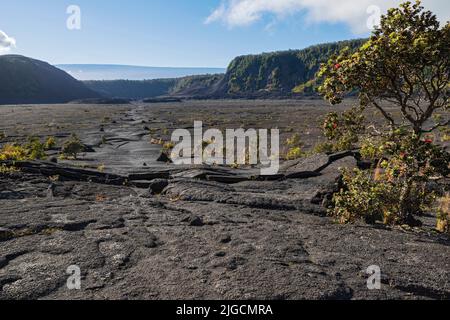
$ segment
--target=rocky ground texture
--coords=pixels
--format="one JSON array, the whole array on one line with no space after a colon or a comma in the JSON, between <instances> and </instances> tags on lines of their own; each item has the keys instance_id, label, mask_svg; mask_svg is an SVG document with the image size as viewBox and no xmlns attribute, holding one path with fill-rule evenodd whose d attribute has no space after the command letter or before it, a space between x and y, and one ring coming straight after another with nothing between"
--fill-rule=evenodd
<instances>
[{"instance_id":1,"label":"rocky ground texture","mask_svg":"<svg viewBox=\"0 0 450 320\"><path fill-rule=\"evenodd\" d=\"M179 167L155 162L160 150L155 146L148 146L149 136L142 127L153 123L156 111L134 106L109 108L110 122L98 128L92 113L104 118L104 111L88 109L84 127L77 130L83 141L93 146L94 152L85 155L77 163L26 162L18 164L22 172L0 176L0 299L450 299L450 238L434 231L435 219L432 215L421 217L425 225L420 228L391 228L363 224L339 225L326 215L325 206L339 179L339 167L357 167L358 162L353 153L322 155L283 163L279 176L261 177L257 170L250 168L232 169L218 166ZM381 290L368 290L366 268L375 264L381 268ZM81 269L81 290L68 290L66 269L74 264ZM108 139L108 146L97 147L95 142L103 133ZM106 163L104 173L89 167L88 163ZM24 110L13 109L16 115ZM1 126L9 128L6 120Z\"/></svg>"}]
</instances>

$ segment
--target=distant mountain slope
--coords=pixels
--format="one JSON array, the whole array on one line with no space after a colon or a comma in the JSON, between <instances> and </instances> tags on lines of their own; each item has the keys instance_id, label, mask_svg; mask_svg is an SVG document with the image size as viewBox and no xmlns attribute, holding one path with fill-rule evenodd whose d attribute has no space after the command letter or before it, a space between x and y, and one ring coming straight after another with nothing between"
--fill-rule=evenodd
<instances>
[{"instance_id":1,"label":"distant mountain slope","mask_svg":"<svg viewBox=\"0 0 450 320\"><path fill-rule=\"evenodd\" d=\"M185 77L178 79L173 87L169 90L169 95L173 96L186 97L209 97L214 98L218 93L224 91L224 84L225 74L216 74L214 75L201 75Z\"/></svg>"},{"instance_id":2,"label":"distant mountain slope","mask_svg":"<svg viewBox=\"0 0 450 320\"><path fill-rule=\"evenodd\" d=\"M333 54L337 53L347 46L353 51L358 48L368 40L365 39L352 40L333 43L322 44L306 48L307 49L285 51L252 55L241 56L234 59L229 66L225 77L227 94L236 95L245 95L259 93L267 93L283 95L296 94L304 94L311 90L316 74L320 68L320 64L327 61Z\"/></svg>"},{"instance_id":3,"label":"distant mountain slope","mask_svg":"<svg viewBox=\"0 0 450 320\"><path fill-rule=\"evenodd\" d=\"M63 71L45 62L17 55L4 55L0 57L0 104L16 104L39 103L65 103L76 99L99 98L100 94L89 89L82 82L78 81Z\"/></svg>"},{"instance_id":4,"label":"distant mountain slope","mask_svg":"<svg viewBox=\"0 0 450 320\"><path fill-rule=\"evenodd\" d=\"M235 97L240 98L275 97L287 97L311 95L315 94L316 81L315 76L320 67L320 64L328 60L330 56L346 47L354 50L360 47L367 39L354 40L316 45L305 49L241 56L234 59L230 64L225 74L198 75L166 80L138 81L93 81L85 82L88 87L108 96L140 99L145 97L149 98L164 95L192 98L224 98Z\"/></svg>"},{"instance_id":5,"label":"distant mountain slope","mask_svg":"<svg viewBox=\"0 0 450 320\"><path fill-rule=\"evenodd\" d=\"M177 78L194 75L198 75L222 73L226 72L226 68L179 68L157 67L148 67L119 65L110 65L67 64L63 65L57 65L57 67L67 72L75 78L82 81L99 80L145 80L164 79Z\"/></svg>"},{"instance_id":6,"label":"distant mountain slope","mask_svg":"<svg viewBox=\"0 0 450 320\"><path fill-rule=\"evenodd\" d=\"M84 84L91 89L107 97L114 98L120 98L139 99L152 98L162 96L176 96L191 97L213 95L218 91L217 85L225 76L225 74L217 74L213 75L198 75L169 79L159 79L139 81L124 80L84 81Z\"/></svg>"},{"instance_id":7,"label":"distant mountain slope","mask_svg":"<svg viewBox=\"0 0 450 320\"><path fill-rule=\"evenodd\" d=\"M176 79L157 79L153 80L136 81L128 80L97 81L84 81L84 84L89 88L99 93L104 96L112 98L119 98L142 99L167 95L176 84L178 80Z\"/></svg>"}]
</instances>

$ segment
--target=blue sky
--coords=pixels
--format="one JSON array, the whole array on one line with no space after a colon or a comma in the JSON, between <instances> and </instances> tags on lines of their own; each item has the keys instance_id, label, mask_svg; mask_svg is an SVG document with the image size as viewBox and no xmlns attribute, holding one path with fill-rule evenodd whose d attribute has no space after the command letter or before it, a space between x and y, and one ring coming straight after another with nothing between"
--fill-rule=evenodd
<instances>
[{"instance_id":1,"label":"blue sky","mask_svg":"<svg viewBox=\"0 0 450 320\"><path fill-rule=\"evenodd\" d=\"M15 46L11 44L8 53L22 54L47 61L53 64L80 63L124 64L150 66L199 67L226 67L232 58L239 55L279 50L303 48L312 44L367 36L370 31L364 27L368 16L366 5L355 8L354 1L344 0L344 4L329 8L332 1L318 0L314 2L305 0L117 0L2 0L0 6L2 13L0 28L10 45L14 40ZM81 30L68 30L66 26L68 5L79 5L81 12ZM440 10L449 10L448 1L441 1ZM376 4L377 0L372 0L368 2Z\"/></svg>"}]
</instances>

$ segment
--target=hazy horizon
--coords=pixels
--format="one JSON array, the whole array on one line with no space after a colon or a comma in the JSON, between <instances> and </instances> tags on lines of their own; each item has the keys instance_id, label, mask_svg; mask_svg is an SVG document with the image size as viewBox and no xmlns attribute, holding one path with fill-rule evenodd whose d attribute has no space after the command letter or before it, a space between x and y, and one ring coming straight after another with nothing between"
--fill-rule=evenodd
<instances>
[{"instance_id":1,"label":"hazy horizon","mask_svg":"<svg viewBox=\"0 0 450 320\"><path fill-rule=\"evenodd\" d=\"M144 80L163 79L178 78L187 76L224 73L226 72L226 68L194 67L164 67L142 66L131 65L109 64L57 64L56 67L68 73L76 79L81 81L98 80Z\"/></svg>"}]
</instances>

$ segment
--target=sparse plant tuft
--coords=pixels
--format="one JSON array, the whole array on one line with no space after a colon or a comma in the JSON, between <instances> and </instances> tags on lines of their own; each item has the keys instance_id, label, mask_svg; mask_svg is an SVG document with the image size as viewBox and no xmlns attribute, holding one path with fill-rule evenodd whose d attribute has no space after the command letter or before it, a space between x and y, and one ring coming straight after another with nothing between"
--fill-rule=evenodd
<instances>
[{"instance_id":1,"label":"sparse plant tuft","mask_svg":"<svg viewBox=\"0 0 450 320\"><path fill-rule=\"evenodd\" d=\"M18 161L39 160L43 160L47 158L45 151L45 144L41 143L39 139L35 137L31 137L28 142L22 145L17 143L9 144L5 144L0 151L0 161Z\"/></svg>"},{"instance_id":2,"label":"sparse plant tuft","mask_svg":"<svg viewBox=\"0 0 450 320\"><path fill-rule=\"evenodd\" d=\"M298 159L306 155L303 151L303 144L301 140L301 138L299 134L294 134L292 137L286 140L286 144L288 148L288 150L285 156L286 161L287 160L293 160Z\"/></svg>"},{"instance_id":3,"label":"sparse plant tuft","mask_svg":"<svg viewBox=\"0 0 450 320\"><path fill-rule=\"evenodd\" d=\"M65 159L70 157L74 159L77 159L77 155L82 152L84 151L84 146L78 137L74 134L72 134L72 135L63 145L61 152L61 158Z\"/></svg>"},{"instance_id":4,"label":"sparse plant tuft","mask_svg":"<svg viewBox=\"0 0 450 320\"><path fill-rule=\"evenodd\" d=\"M45 148L45 150L49 150L53 149L56 145L56 139L53 137L48 137L46 141L44 146Z\"/></svg>"},{"instance_id":5,"label":"sparse plant tuft","mask_svg":"<svg viewBox=\"0 0 450 320\"><path fill-rule=\"evenodd\" d=\"M440 232L445 233L449 233L450 235L450 193L446 193L446 195L440 199L439 200L439 205L437 209L438 214L437 219L437 227L436 229Z\"/></svg>"}]
</instances>

